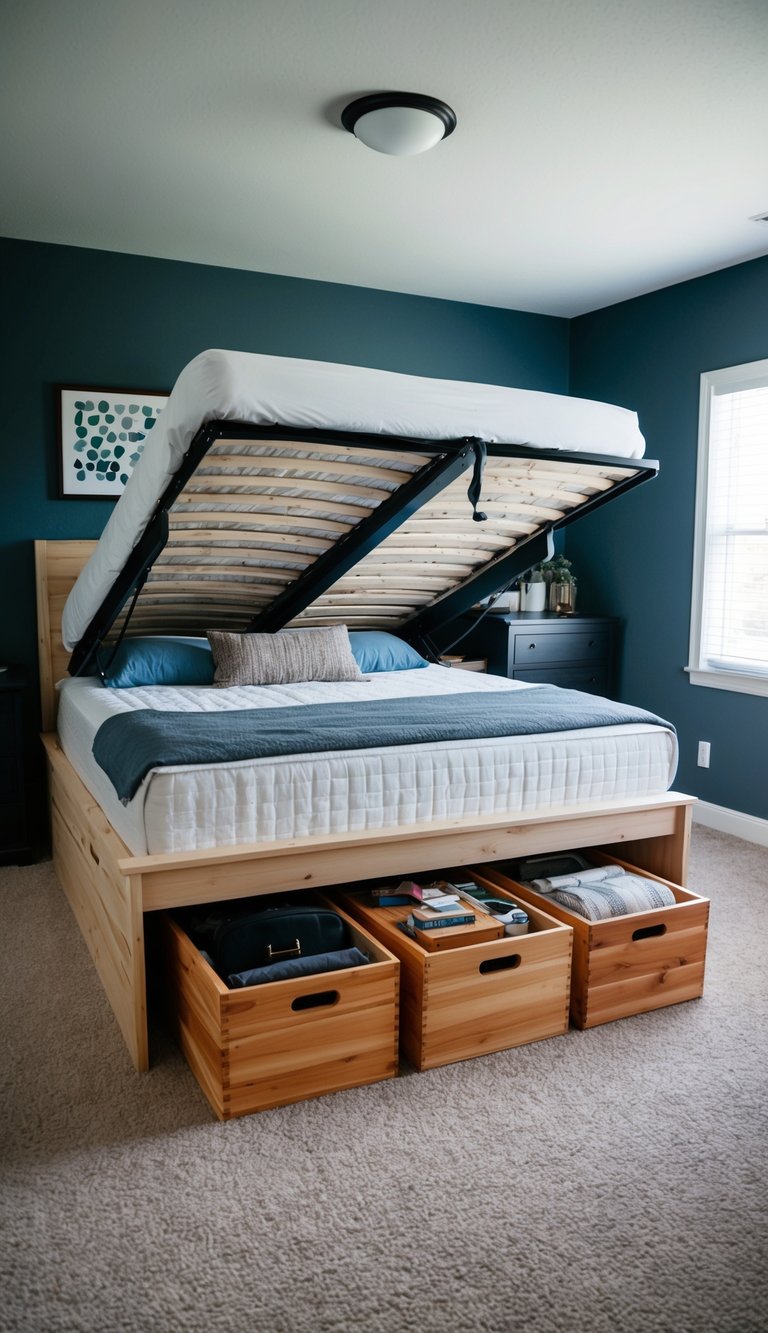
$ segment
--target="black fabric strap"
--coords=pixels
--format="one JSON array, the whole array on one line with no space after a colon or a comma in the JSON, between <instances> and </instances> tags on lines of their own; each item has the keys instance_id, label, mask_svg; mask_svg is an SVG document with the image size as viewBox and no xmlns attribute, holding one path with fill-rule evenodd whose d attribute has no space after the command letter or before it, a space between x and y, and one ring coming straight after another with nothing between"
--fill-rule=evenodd
<instances>
[{"instance_id":1,"label":"black fabric strap","mask_svg":"<svg viewBox=\"0 0 768 1333\"><path fill-rule=\"evenodd\" d=\"M483 474L487 456L487 445L479 439L473 439L471 443L475 454L475 459L472 478L467 493L473 508L473 521L487 521L487 514L477 509L481 494Z\"/></svg>"},{"instance_id":2,"label":"black fabric strap","mask_svg":"<svg viewBox=\"0 0 768 1333\"><path fill-rule=\"evenodd\" d=\"M118 637L113 646L106 664L102 667L99 658L100 643L95 655L95 659L100 677L104 683L113 663L117 652L125 635L139 595L148 577L149 569L146 569L137 585L127 614L125 618Z\"/></svg>"}]
</instances>

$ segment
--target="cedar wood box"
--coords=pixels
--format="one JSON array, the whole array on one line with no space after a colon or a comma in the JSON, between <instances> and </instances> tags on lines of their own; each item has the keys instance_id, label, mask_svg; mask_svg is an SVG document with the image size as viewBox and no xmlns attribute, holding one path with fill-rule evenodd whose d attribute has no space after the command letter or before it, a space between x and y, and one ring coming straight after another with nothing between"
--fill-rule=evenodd
<instances>
[{"instance_id":1,"label":"cedar wood box","mask_svg":"<svg viewBox=\"0 0 768 1333\"><path fill-rule=\"evenodd\" d=\"M213 1110L223 1120L394 1077L398 1069L398 960L357 923L340 910L355 944L372 958L368 965L233 990L229 990L170 913L164 918L170 1009L182 1050Z\"/></svg>"},{"instance_id":2,"label":"cedar wood box","mask_svg":"<svg viewBox=\"0 0 768 1333\"><path fill-rule=\"evenodd\" d=\"M368 906L363 893L345 894L338 900L399 958L401 967L401 1006L400 1041L402 1054L415 1069L424 1070L565 1033L567 1028L573 931L537 906L528 908L532 928L528 934L431 952L397 928L397 920L408 915L408 909ZM496 891L496 883L470 869L461 873ZM450 872L440 872L437 878L450 878ZM499 890L500 897L511 896Z\"/></svg>"},{"instance_id":3,"label":"cedar wood box","mask_svg":"<svg viewBox=\"0 0 768 1333\"><path fill-rule=\"evenodd\" d=\"M549 914L573 928L574 935L571 992L571 1019L580 1030L702 996L709 912L709 901L668 880L601 852L592 852L596 861L615 863L626 870L653 879L671 889L676 903L668 907L591 922L511 878L501 866L486 865L482 868L490 883L512 893L530 908L545 908Z\"/></svg>"}]
</instances>

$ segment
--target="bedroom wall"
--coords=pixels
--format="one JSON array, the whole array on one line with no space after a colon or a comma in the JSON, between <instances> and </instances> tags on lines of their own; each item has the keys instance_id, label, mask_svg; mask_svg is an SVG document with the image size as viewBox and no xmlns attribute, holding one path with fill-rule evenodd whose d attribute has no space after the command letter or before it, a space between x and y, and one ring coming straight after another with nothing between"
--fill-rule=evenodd
<instances>
[{"instance_id":1,"label":"bedroom wall","mask_svg":"<svg viewBox=\"0 0 768 1333\"><path fill-rule=\"evenodd\" d=\"M2 554L0 661L20 662L37 671L32 542L34 538L98 537L112 509L110 501L57 499L55 384L169 390L182 367L205 347L220 347L349 363L437 377L483 381L556 392L568 392L568 323L562 319L333 284L67 247L0 239L0 257L5 303L0 363L3 387L0 420L0 542Z\"/></svg>"},{"instance_id":2,"label":"bedroom wall","mask_svg":"<svg viewBox=\"0 0 768 1333\"><path fill-rule=\"evenodd\" d=\"M689 686L686 675L699 375L704 370L768 356L768 258L667 289L572 321L365 289L73 248L0 239L0 264L6 297L1 360L4 410L0 419L0 547L2 554L0 661L20 662L37 672L32 539L98 536L111 510L111 502L56 499L56 383L168 389L185 363L207 345L354 363L419 374L493 382L606 399L636 408L648 441L647 455L661 459L661 477L568 531L568 552L578 569L581 608L619 616L626 622L622 695L672 719L681 733L681 764L676 786L717 804L767 819L768 797L764 756L768 700ZM698 739L712 742L712 768L703 771L694 764Z\"/></svg>"},{"instance_id":3,"label":"bedroom wall","mask_svg":"<svg viewBox=\"0 0 768 1333\"><path fill-rule=\"evenodd\" d=\"M568 530L567 551L579 576L583 601L596 611L621 617L625 623L621 698L643 705L676 723L682 754L675 786L714 804L764 819L768 818L768 698L689 685L687 674L698 425L699 378L702 372L768 357L768 261L765 257L577 318L571 325L571 394L608 400L637 409L647 442L646 455L660 460L659 478ZM696 767L697 741L711 741L711 768Z\"/></svg>"}]
</instances>

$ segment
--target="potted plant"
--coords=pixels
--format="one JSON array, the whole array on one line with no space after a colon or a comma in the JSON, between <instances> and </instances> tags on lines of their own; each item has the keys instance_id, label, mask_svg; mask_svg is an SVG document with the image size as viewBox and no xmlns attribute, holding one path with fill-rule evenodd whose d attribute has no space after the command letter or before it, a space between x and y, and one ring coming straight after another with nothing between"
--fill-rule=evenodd
<instances>
[{"instance_id":1,"label":"potted plant","mask_svg":"<svg viewBox=\"0 0 768 1333\"><path fill-rule=\"evenodd\" d=\"M562 615L573 614L575 609L576 587L576 579L572 571L571 562L561 554L541 563L538 567L547 584L547 603L548 609Z\"/></svg>"}]
</instances>

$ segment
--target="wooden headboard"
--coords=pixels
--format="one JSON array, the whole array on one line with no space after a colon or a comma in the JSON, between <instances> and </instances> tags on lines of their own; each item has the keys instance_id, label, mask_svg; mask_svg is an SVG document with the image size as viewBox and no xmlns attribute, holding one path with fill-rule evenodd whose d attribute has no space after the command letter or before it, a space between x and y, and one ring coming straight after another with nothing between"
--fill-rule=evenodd
<instances>
[{"instance_id":1,"label":"wooden headboard","mask_svg":"<svg viewBox=\"0 0 768 1333\"><path fill-rule=\"evenodd\" d=\"M35 547L36 587L41 709L43 731L55 730L58 697L55 687L57 681L66 677L70 654L61 643L61 621L63 608L69 593L81 570L95 548L96 540L36 540Z\"/></svg>"}]
</instances>

